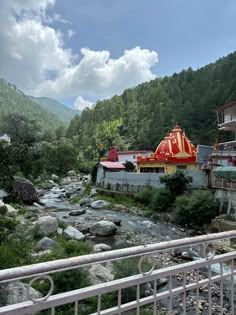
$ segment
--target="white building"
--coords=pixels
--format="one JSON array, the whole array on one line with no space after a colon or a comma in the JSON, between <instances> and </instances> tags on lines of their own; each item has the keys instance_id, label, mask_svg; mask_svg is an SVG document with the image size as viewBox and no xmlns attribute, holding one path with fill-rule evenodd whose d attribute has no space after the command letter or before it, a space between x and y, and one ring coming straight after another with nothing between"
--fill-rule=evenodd
<instances>
[{"instance_id":1,"label":"white building","mask_svg":"<svg viewBox=\"0 0 236 315\"><path fill-rule=\"evenodd\" d=\"M140 150L138 151L118 151L119 162L123 164L127 162L128 161L132 162L136 167L137 164L137 156L139 155L143 155L141 156L145 157L151 154L153 152L150 150Z\"/></svg>"}]
</instances>

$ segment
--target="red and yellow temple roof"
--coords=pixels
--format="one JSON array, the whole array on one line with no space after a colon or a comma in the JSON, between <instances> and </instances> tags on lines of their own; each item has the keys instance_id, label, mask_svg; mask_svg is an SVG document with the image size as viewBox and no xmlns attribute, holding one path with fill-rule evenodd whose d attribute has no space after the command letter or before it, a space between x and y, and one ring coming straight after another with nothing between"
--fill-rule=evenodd
<instances>
[{"instance_id":1,"label":"red and yellow temple roof","mask_svg":"<svg viewBox=\"0 0 236 315\"><path fill-rule=\"evenodd\" d=\"M186 136L180 127L176 125L172 132L166 135L166 136L160 143L154 153L147 157L137 156L137 163L150 163L154 162L177 163L196 163L196 159L197 149L192 143Z\"/></svg>"}]
</instances>

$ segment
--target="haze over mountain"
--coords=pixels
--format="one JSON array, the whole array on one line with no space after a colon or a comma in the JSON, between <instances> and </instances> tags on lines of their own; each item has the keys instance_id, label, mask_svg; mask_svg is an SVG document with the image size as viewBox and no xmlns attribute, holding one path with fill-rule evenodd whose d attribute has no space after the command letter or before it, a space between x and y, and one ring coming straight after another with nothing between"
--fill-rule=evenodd
<instances>
[{"instance_id":1,"label":"haze over mountain","mask_svg":"<svg viewBox=\"0 0 236 315\"><path fill-rule=\"evenodd\" d=\"M57 116L61 121L67 125L69 125L70 121L71 121L77 113L78 116L81 112L75 109L72 109L62 104L56 100L46 97L39 97L29 96L30 99L38 104L44 109L45 109L49 112Z\"/></svg>"},{"instance_id":2,"label":"haze over mountain","mask_svg":"<svg viewBox=\"0 0 236 315\"><path fill-rule=\"evenodd\" d=\"M35 103L32 99L27 96L14 85L8 82L3 79L0 79L0 123L3 123L4 117L12 113L16 113L25 117L29 119L37 121L39 126L42 128L42 131L49 130L55 130L59 127L64 125L64 122L57 117L56 115Z\"/></svg>"}]
</instances>

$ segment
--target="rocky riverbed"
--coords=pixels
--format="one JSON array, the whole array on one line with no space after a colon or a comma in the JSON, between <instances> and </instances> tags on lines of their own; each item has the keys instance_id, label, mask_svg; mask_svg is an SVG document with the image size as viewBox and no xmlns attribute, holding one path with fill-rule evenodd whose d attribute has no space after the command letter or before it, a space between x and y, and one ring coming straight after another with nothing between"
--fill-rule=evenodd
<instances>
[{"instance_id":1,"label":"rocky riverbed","mask_svg":"<svg viewBox=\"0 0 236 315\"><path fill-rule=\"evenodd\" d=\"M89 177L77 178L68 177L63 180L60 185L50 181L47 188L38 191L39 198L38 203L34 203L25 214L19 216L22 223L32 222L37 229L38 236L43 237L37 245L35 258L58 245L48 237L55 232L61 234L67 239L83 240L86 239L94 243L94 251L96 252L127 247L137 245L142 245L186 237L188 233L183 229L171 223L158 222L144 216L144 212L140 209L136 207L128 207L118 204L110 205L104 201L96 201L96 190L92 189L86 196L85 191L85 183L89 181ZM158 267L166 267L192 260L199 255L198 248L184 249L159 253L155 257L155 262ZM220 284L211 284L212 300L211 308L213 314L223 314L227 315L231 314L230 309L230 284L224 283L223 313L220 312ZM186 297L180 296L173 297L173 314L183 314L183 305L186 305L187 314L195 314L197 305L196 290L187 293ZM202 286L199 290L199 295L198 306L200 314L208 314L209 310L209 286ZM101 266L99 270L91 270L94 274L94 284L97 280L96 273L107 273L105 281L113 279L110 270L106 270ZM177 274L173 279L173 288L183 284L183 274ZM186 284L196 282L196 273L193 271L186 274ZM162 279L162 283L159 290L167 290L169 285L169 279ZM164 301L157 305L158 309L164 311L168 309L168 301ZM153 284L147 284L146 295L153 294ZM77 205L70 202L73 197L82 197ZM201 271L199 276L200 280L206 278L206 271Z\"/></svg>"}]
</instances>

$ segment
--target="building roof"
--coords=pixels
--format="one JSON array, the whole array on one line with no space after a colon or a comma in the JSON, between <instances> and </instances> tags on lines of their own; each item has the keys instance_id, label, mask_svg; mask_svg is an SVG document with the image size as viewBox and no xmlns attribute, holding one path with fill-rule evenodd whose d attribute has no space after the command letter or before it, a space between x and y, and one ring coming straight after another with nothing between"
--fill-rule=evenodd
<instances>
[{"instance_id":1,"label":"building roof","mask_svg":"<svg viewBox=\"0 0 236 315\"><path fill-rule=\"evenodd\" d=\"M117 155L127 154L131 154L131 155L135 154L150 153L153 151L151 150L135 150L131 151L120 151L116 152L119 154Z\"/></svg>"},{"instance_id":2,"label":"building roof","mask_svg":"<svg viewBox=\"0 0 236 315\"><path fill-rule=\"evenodd\" d=\"M137 158L137 162L140 163L168 162L173 163L196 163L197 149L192 143L186 136L180 127L176 125L171 133L167 134L167 135L160 143L157 147L155 153L145 158L139 157Z\"/></svg>"},{"instance_id":3,"label":"building roof","mask_svg":"<svg viewBox=\"0 0 236 315\"><path fill-rule=\"evenodd\" d=\"M225 104L222 106L216 109L217 113L218 112L226 108L232 107L232 106L236 105L236 101L231 101L233 102L230 102L226 104Z\"/></svg>"},{"instance_id":4,"label":"building roof","mask_svg":"<svg viewBox=\"0 0 236 315\"><path fill-rule=\"evenodd\" d=\"M125 169L125 166L122 164L118 162L103 161L105 162L100 162L100 166L101 165L106 168L111 169Z\"/></svg>"},{"instance_id":5,"label":"building roof","mask_svg":"<svg viewBox=\"0 0 236 315\"><path fill-rule=\"evenodd\" d=\"M150 153L153 151L151 150L141 150L137 151L139 150L136 150L132 151L120 151L116 152L119 154L117 155L128 154L139 154L146 153Z\"/></svg>"}]
</instances>

